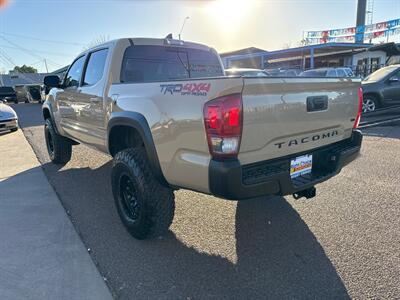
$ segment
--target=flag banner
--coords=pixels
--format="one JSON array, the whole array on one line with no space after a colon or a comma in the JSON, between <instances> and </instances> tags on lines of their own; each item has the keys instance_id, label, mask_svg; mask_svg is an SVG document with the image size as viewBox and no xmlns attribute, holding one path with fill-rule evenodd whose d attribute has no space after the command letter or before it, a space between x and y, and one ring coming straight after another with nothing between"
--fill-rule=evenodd
<instances>
[{"instance_id":1,"label":"flag banner","mask_svg":"<svg viewBox=\"0 0 400 300\"><path fill-rule=\"evenodd\" d=\"M305 37L306 41L310 44L315 44L331 42L353 42L356 40L362 40L364 35L364 41L369 41L376 38L392 36L400 34L400 19L388 20L390 21L381 22L373 24L354 27L327 30L317 31L309 31L305 32Z\"/></svg>"},{"instance_id":2,"label":"flag banner","mask_svg":"<svg viewBox=\"0 0 400 300\"><path fill-rule=\"evenodd\" d=\"M396 19L398 20L393 20L387 21L387 26L388 28L392 28L395 27L400 26L400 19Z\"/></svg>"}]
</instances>

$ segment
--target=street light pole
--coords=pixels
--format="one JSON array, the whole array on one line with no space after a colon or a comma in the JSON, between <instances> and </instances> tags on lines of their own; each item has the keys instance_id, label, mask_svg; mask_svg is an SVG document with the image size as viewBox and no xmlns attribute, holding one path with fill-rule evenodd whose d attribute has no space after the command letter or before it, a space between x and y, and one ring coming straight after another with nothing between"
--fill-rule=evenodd
<instances>
[{"instance_id":1,"label":"street light pole","mask_svg":"<svg viewBox=\"0 0 400 300\"><path fill-rule=\"evenodd\" d=\"M184 28L186 21L190 18L188 16L186 17L185 18L183 22L182 27L180 31L178 36L180 41L181 39L181 34Z\"/></svg>"},{"instance_id":2,"label":"street light pole","mask_svg":"<svg viewBox=\"0 0 400 300\"><path fill-rule=\"evenodd\" d=\"M49 73L48 70L47 62L45 58L44 60L45 68L46 68L46 72Z\"/></svg>"}]
</instances>

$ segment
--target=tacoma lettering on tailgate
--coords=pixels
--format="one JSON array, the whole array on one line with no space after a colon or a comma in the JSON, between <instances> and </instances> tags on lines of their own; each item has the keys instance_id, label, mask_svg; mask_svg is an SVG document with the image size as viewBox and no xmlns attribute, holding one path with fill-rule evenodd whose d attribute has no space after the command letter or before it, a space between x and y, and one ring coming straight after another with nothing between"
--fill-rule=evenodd
<instances>
[{"instance_id":1,"label":"tacoma lettering on tailgate","mask_svg":"<svg viewBox=\"0 0 400 300\"><path fill-rule=\"evenodd\" d=\"M320 140L333 137L338 135L339 134L337 130L333 130L333 131L321 134L316 134L312 136L308 136L298 139L292 139L288 141L284 142L275 143L274 145L279 148L281 148L284 146L291 147L297 145Z\"/></svg>"}]
</instances>

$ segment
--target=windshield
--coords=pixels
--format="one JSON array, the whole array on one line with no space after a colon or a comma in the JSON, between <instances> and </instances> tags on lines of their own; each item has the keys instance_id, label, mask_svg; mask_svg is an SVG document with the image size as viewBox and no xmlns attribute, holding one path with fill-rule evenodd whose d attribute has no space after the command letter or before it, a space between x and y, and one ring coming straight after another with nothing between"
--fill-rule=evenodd
<instances>
[{"instance_id":1,"label":"windshield","mask_svg":"<svg viewBox=\"0 0 400 300\"><path fill-rule=\"evenodd\" d=\"M364 79L364 82L374 82L379 81L381 80L394 71L398 67L385 67L387 68L382 68L376 71L368 76Z\"/></svg>"}]
</instances>

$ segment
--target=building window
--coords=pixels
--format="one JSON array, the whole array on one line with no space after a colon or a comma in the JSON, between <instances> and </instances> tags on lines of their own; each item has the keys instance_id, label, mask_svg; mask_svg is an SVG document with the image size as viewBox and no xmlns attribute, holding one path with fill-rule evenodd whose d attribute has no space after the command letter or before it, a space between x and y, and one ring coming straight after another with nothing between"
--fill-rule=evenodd
<instances>
[{"instance_id":1,"label":"building window","mask_svg":"<svg viewBox=\"0 0 400 300\"><path fill-rule=\"evenodd\" d=\"M371 73L377 70L378 68L379 70L380 64L380 57L374 57L376 58L371 58L371 67L370 65L371 70L370 71Z\"/></svg>"}]
</instances>

